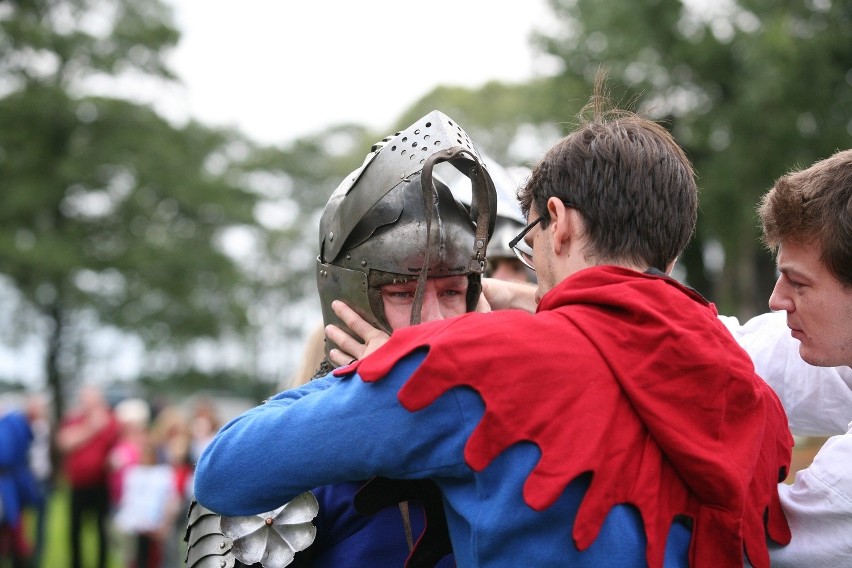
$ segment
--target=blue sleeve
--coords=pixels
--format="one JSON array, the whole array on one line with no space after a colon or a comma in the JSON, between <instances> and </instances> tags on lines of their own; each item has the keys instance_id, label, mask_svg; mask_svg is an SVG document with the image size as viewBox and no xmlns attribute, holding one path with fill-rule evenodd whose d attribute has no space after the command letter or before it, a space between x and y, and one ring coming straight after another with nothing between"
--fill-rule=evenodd
<instances>
[{"instance_id":1,"label":"blue sleeve","mask_svg":"<svg viewBox=\"0 0 852 568\"><path fill-rule=\"evenodd\" d=\"M11 468L21 462L26 460L32 436L28 420L23 413L15 411L10 413L0 416L0 438L3 442L0 446L0 468Z\"/></svg>"},{"instance_id":2,"label":"blue sleeve","mask_svg":"<svg viewBox=\"0 0 852 568\"><path fill-rule=\"evenodd\" d=\"M455 393L449 392L424 410L409 412L398 402L397 392L425 357L425 352L417 352L400 361L387 376L374 383L366 383L356 374L340 378L329 376L315 380L299 388L283 392L225 425L205 450L198 463L195 478L195 495L201 504L222 515L237 516L262 513L277 508L302 492L321 485L369 478L375 475L397 478L419 478L437 475L450 475L458 468L464 468L463 448L471 429Z\"/></svg>"}]
</instances>

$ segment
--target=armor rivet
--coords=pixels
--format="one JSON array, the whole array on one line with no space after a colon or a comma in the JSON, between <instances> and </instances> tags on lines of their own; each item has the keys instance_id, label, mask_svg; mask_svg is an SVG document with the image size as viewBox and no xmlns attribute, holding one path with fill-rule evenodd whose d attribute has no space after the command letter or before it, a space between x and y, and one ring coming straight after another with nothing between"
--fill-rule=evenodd
<instances>
[{"instance_id":1,"label":"armor rivet","mask_svg":"<svg viewBox=\"0 0 852 568\"><path fill-rule=\"evenodd\" d=\"M361 266L365 266L367 265L367 261L365 260L363 260L360 262Z\"/></svg>"},{"instance_id":2,"label":"armor rivet","mask_svg":"<svg viewBox=\"0 0 852 568\"><path fill-rule=\"evenodd\" d=\"M476 247L478 248L482 248L483 246L483 242L481 239L477 239L476 243Z\"/></svg>"},{"instance_id":3,"label":"armor rivet","mask_svg":"<svg viewBox=\"0 0 852 568\"><path fill-rule=\"evenodd\" d=\"M270 517L269 517L265 519L265 523L267 526L271 526L273 523L273 519Z\"/></svg>"},{"instance_id":4,"label":"armor rivet","mask_svg":"<svg viewBox=\"0 0 852 568\"><path fill-rule=\"evenodd\" d=\"M347 260L351 260L351 254L346 254L346 258Z\"/></svg>"},{"instance_id":5,"label":"armor rivet","mask_svg":"<svg viewBox=\"0 0 852 568\"><path fill-rule=\"evenodd\" d=\"M332 232L330 232L329 235L329 240L332 241L333 241L334 237L334 233Z\"/></svg>"},{"instance_id":6,"label":"armor rivet","mask_svg":"<svg viewBox=\"0 0 852 568\"><path fill-rule=\"evenodd\" d=\"M220 549L224 549L226 546L226 542L221 542L219 546Z\"/></svg>"},{"instance_id":7,"label":"armor rivet","mask_svg":"<svg viewBox=\"0 0 852 568\"><path fill-rule=\"evenodd\" d=\"M220 562L220 566L221 568L225 568L227 566L227 562L225 560L221 560Z\"/></svg>"}]
</instances>

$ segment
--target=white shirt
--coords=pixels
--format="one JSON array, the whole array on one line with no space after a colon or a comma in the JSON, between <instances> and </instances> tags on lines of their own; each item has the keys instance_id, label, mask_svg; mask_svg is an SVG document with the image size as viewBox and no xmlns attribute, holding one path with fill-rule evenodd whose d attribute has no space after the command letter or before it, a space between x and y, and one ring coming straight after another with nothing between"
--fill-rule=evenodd
<instances>
[{"instance_id":1,"label":"white shirt","mask_svg":"<svg viewBox=\"0 0 852 568\"><path fill-rule=\"evenodd\" d=\"M786 326L785 313L779 312L756 316L741 327L735 318L721 317L737 340L753 359L757 373L765 379L778 395L788 415L789 423L794 434L816 436L843 433L829 439L818 452L810 466L798 472L792 485L779 484L779 496L792 533L791 543L783 547L769 545L772 568L852 568L852 367L823 368L810 366L799 357L797 340L793 339Z\"/></svg>"},{"instance_id":2,"label":"white shirt","mask_svg":"<svg viewBox=\"0 0 852 568\"><path fill-rule=\"evenodd\" d=\"M852 420L852 367L815 367L804 362L799 355L799 341L793 338L787 325L785 312L773 312L756 316L741 326L736 317L720 316L720 320L726 325L740 345L748 352L754 363L756 372L769 384L779 397L788 417L791 430L796 436L829 436L847 432L849 424Z\"/></svg>"}]
</instances>

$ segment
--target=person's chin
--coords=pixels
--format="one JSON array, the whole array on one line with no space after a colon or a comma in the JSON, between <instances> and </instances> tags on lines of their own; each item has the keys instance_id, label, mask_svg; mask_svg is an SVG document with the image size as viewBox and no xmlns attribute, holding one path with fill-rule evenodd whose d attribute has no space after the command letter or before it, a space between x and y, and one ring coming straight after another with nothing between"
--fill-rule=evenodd
<instances>
[{"instance_id":1,"label":"person's chin","mask_svg":"<svg viewBox=\"0 0 852 568\"><path fill-rule=\"evenodd\" d=\"M829 360L832 359L825 354L813 349L811 343L805 340L799 340L803 342L799 345L799 352L801 359L810 365L818 367L826 367L837 366Z\"/></svg>"}]
</instances>

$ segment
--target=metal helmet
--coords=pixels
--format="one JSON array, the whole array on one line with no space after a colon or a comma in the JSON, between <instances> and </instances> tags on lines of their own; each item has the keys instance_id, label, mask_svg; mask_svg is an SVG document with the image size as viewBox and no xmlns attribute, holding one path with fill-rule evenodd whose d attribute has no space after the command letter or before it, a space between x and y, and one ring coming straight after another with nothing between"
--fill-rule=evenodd
<instances>
[{"instance_id":1,"label":"metal helmet","mask_svg":"<svg viewBox=\"0 0 852 568\"><path fill-rule=\"evenodd\" d=\"M324 322L348 330L331 309L332 300L341 299L372 325L391 332L385 317L380 291L382 285L396 281L416 279L418 284L411 316L412 323L419 323L426 277L440 277L463 274L468 276L467 306L470 311L475 307L481 288L481 274L485 268L487 242L493 229L496 212L496 200L493 182L469 137L454 121L439 111L432 111L403 131L374 145L361 167L345 178L329 199L320 221L320 246L316 274ZM473 200L470 208L461 203L445 183L433 173L434 165L446 161L471 182ZM334 347L327 341L326 350Z\"/></svg>"}]
</instances>

